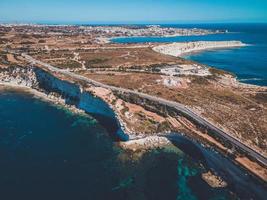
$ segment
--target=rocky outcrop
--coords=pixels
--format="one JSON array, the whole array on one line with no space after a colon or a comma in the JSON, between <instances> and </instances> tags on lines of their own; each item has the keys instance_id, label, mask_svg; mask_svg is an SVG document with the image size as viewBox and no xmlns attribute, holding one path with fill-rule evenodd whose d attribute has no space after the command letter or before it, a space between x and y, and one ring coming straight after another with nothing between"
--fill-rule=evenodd
<instances>
[{"instance_id":1,"label":"rocky outcrop","mask_svg":"<svg viewBox=\"0 0 267 200\"><path fill-rule=\"evenodd\" d=\"M50 96L57 96L64 99L65 103L69 105L73 105L78 108L93 116L105 127L108 127L108 132L116 139L124 140L128 140L128 135L124 134L118 121L115 114L108 104L101 99L96 97L88 91L84 90L83 86L78 83L63 79L54 75L49 72L42 69L38 67L31 66L27 67L22 67L19 66L15 67L1 68L0 71L0 83L7 83L16 86L23 86L31 88L42 92Z\"/></svg>"},{"instance_id":2,"label":"rocky outcrop","mask_svg":"<svg viewBox=\"0 0 267 200\"><path fill-rule=\"evenodd\" d=\"M38 88L44 89L45 91L50 92L50 91L55 92L59 94L67 99L73 100L77 100L78 101L82 92L81 90L82 90L80 86L77 84L58 78L47 72L39 68L34 68L34 74L36 77Z\"/></svg>"},{"instance_id":3,"label":"rocky outcrop","mask_svg":"<svg viewBox=\"0 0 267 200\"><path fill-rule=\"evenodd\" d=\"M223 181L221 177L217 176L210 171L205 173L204 173L201 175L202 179L206 181L211 187L216 188L222 188L227 186L227 184L224 180Z\"/></svg>"},{"instance_id":4,"label":"rocky outcrop","mask_svg":"<svg viewBox=\"0 0 267 200\"><path fill-rule=\"evenodd\" d=\"M0 82L6 83L23 86L27 87L36 88L37 86L38 85L36 76L33 67L16 67L12 66L10 67L4 68L0 68Z\"/></svg>"},{"instance_id":5,"label":"rocky outcrop","mask_svg":"<svg viewBox=\"0 0 267 200\"><path fill-rule=\"evenodd\" d=\"M147 136L147 137L139 139L133 140L128 141L121 144L121 147L127 150L133 151L148 150L159 148L160 148L169 144L171 144L171 143L166 137L154 136Z\"/></svg>"}]
</instances>

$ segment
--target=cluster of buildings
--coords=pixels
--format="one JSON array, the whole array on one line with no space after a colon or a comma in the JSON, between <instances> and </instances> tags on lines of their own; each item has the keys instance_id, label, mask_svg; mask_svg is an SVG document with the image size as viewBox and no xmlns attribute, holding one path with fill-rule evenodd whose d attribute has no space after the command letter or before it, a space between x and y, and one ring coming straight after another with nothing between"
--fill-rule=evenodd
<instances>
[{"instance_id":1,"label":"cluster of buildings","mask_svg":"<svg viewBox=\"0 0 267 200\"><path fill-rule=\"evenodd\" d=\"M191 29L177 28L167 27L163 27L156 25L150 25L148 26L84 26L83 28L85 32L92 33L97 33L107 37L125 37L136 36L134 37L143 36L164 36L162 37L171 36L176 36L195 35L203 35L207 34L222 33L226 31L220 30L209 30L193 28Z\"/></svg>"},{"instance_id":2,"label":"cluster of buildings","mask_svg":"<svg viewBox=\"0 0 267 200\"><path fill-rule=\"evenodd\" d=\"M201 65L195 64L185 64L183 65L177 65L165 67L160 69L160 72L167 75L171 76L188 75L206 76L210 75L209 68Z\"/></svg>"},{"instance_id":3,"label":"cluster of buildings","mask_svg":"<svg viewBox=\"0 0 267 200\"><path fill-rule=\"evenodd\" d=\"M34 32L38 33L43 32L50 33L72 34L70 35L77 34L96 35L106 37L122 37L137 36L135 37L142 36L172 36L195 35L201 35L217 33L222 33L226 31L222 30L209 30L194 28L188 29L190 28L180 28L166 27L162 27L158 25L117 25L100 25L96 26L90 25L84 25L80 26L76 25L49 25L27 24L3 24L0 26L7 28L14 28L22 31L23 32L30 32L30 33Z\"/></svg>"}]
</instances>

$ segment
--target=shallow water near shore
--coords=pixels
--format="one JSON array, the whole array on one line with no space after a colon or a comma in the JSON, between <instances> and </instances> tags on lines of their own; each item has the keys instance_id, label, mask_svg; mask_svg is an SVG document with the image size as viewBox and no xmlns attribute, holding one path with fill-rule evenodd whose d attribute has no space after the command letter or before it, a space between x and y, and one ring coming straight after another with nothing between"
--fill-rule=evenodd
<instances>
[{"instance_id":1,"label":"shallow water near shore","mask_svg":"<svg viewBox=\"0 0 267 200\"><path fill-rule=\"evenodd\" d=\"M192 143L186 143L187 149L183 151L180 144L171 145L161 150L157 149L143 154L126 152L119 148L109 135L106 129L95 119L86 115L75 114L63 108L41 100L28 93L12 90L0 90L0 191L1 199L106 199L216 199L236 199L235 195L230 192L231 188L219 189L212 188L200 178L200 173L205 169L198 164L201 157L193 157L195 149ZM241 187L240 191L246 189Z\"/></svg>"},{"instance_id":2,"label":"shallow water near shore","mask_svg":"<svg viewBox=\"0 0 267 200\"><path fill-rule=\"evenodd\" d=\"M221 49L198 52L183 56L184 57L198 62L234 73L241 82L263 86L267 86L267 24L191 24L187 25L161 25L164 27L193 28L201 28L215 30L220 29L230 31L226 34L219 34L196 36L159 37L140 37L118 38L112 40L113 42L124 43L162 42L177 42L202 41L213 41L234 40L238 40L251 45L246 47L221 50Z\"/></svg>"}]
</instances>

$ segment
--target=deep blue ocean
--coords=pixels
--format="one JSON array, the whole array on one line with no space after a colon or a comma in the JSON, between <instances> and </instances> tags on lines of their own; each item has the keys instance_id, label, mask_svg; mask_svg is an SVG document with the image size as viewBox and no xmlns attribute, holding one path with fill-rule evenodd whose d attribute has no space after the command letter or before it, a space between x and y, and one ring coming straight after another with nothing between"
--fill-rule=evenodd
<instances>
[{"instance_id":1,"label":"deep blue ocean","mask_svg":"<svg viewBox=\"0 0 267 200\"><path fill-rule=\"evenodd\" d=\"M209 199L244 199L248 198L263 199L267 194L266 189L256 180L249 176L241 169L234 165L231 161L208 149L205 149L200 145L180 136L172 144L161 150L157 149L147 152L130 153L119 148L108 132L108 127L102 126L101 122L85 114L75 114L63 108L44 101L35 97L29 93L11 89L4 90L0 90L0 200L68 200L140 200L170 200L180 199L184 200ZM201 179L201 173L211 169L226 177L229 185L225 188L213 188Z\"/></svg>"},{"instance_id":2,"label":"deep blue ocean","mask_svg":"<svg viewBox=\"0 0 267 200\"><path fill-rule=\"evenodd\" d=\"M267 24L191 24L189 25L161 25L167 27L190 28L218 29L230 31L226 34L219 34L199 36L188 36L166 37L143 37L121 38L113 39L113 42L126 43L153 42L173 42L196 41L211 41L234 40L238 40L251 45L245 47L239 48L225 49L204 51L190 54L183 57L205 64L234 73L241 82L259 85L263 86L267 86Z\"/></svg>"}]
</instances>

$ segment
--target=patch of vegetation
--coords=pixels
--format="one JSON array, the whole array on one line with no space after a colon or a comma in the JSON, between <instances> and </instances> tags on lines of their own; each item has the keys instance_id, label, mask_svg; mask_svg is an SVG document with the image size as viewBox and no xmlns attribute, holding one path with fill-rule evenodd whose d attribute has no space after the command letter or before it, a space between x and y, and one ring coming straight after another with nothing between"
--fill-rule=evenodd
<instances>
[{"instance_id":1,"label":"patch of vegetation","mask_svg":"<svg viewBox=\"0 0 267 200\"><path fill-rule=\"evenodd\" d=\"M20 43L26 45L31 44L36 44L34 42L30 41L23 41Z\"/></svg>"},{"instance_id":2,"label":"patch of vegetation","mask_svg":"<svg viewBox=\"0 0 267 200\"><path fill-rule=\"evenodd\" d=\"M209 84L209 82L207 78L206 77L198 76L193 76L191 81L192 81L193 84L205 85Z\"/></svg>"},{"instance_id":3,"label":"patch of vegetation","mask_svg":"<svg viewBox=\"0 0 267 200\"><path fill-rule=\"evenodd\" d=\"M267 91L263 92L265 93L258 93L254 96L254 100L255 98L257 102L263 103L267 103Z\"/></svg>"},{"instance_id":4,"label":"patch of vegetation","mask_svg":"<svg viewBox=\"0 0 267 200\"><path fill-rule=\"evenodd\" d=\"M37 42L39 43L46 43L46 40L42 39Z\"/></svg>"},{"instance_id":5,"label":"patch of vegetation","mask_svg":"<svg viewBox=\"0 0 267 200\"><path fill-rule=\"evenodd\" d=\"M21 37L23 39L30 39L31 37L31 36L24 34L22 34Z\"/></svg>"},{"instance_id":6,"label":"patch of vegetation","mask_svg":"<svg viewBox=\"0 0 267 200\"><path fill-rule=\"evenodd\" d=\"M170 130L170 126L169 122L165 121L161 123L160 123L157 128L157 131L158 133L163 132L169 130Z\"/></svg>"},{"instance_id":7,"label":"patch of vegetation","mask_svg":"<svg viewBox=\"0 0 267 200\"><path fill-rule=\"evenodd\" d=\"M8 62L6 53L2 52L1 51L0 58L0 63L4 64L5 65L9 64L9 62Z\"/></svg>"},{"instance_id":8,"label":"patch of vegetation","mask_svg":"<svg viewBox=\"0 0 267 200\"><path fill-rule=\"evenodd\" d=\"M2 38L0 38L0 44L4 44L8 42L8 39Z\"/></svg>"},{"instance_id":9,"label":"patch of vegetation","mask_svg":"<svg viewBox=\"0 0 267 200\"><path fill-rule=\"evenodd\" d=\"M95 65L91 65L89 66L85 66L87 69L98 68L104 69L102 70L105 71L105 68L112 68L112 66L108 65L101 65L99 66ZM94 71L93 70L93 72L94 72Z\"/></svg>"},{"instance_id":10,"label":"patch of vegetation","mask_svg":"<svg viewBox=\"0 0 267 200\"><path fill-rule=\"evenodd\" d=\"M217 101L226 102L232 102L230 103L240 105L244 104L244 99L241 97L243 96L237 95L233 92L229 90L225 89L225 90L214 91L210 93L209 92L210 98L215 99L219 100Z\"/></svg>"},{"instance_id":11,"label":"patch of vegetation","mask_svg":"<svg viewBox=\"0 0 267 200\"><path fill-rule=\"evenodd\" d=\"M139 118L143 120L146 118L143 112L140 112L136 113Z\"/></svg>"},{"instance_id":12,"label":"patch of vegetation","mask_svg":"<svg viewBox=\"0 0 267 200\"><path fill-rule=\"evenodd\" d=\"M33 36L31 37L38 39L42 38L46 38L46 36L45 35L35 34L30 36Z\"/></svg>"},{"instance_id":13,"label":"patch of vegetation","mask_svg":"<svg viewBox=\"0 0 267 200\"><path fill-rule=\"evenodd\" d=\"M115 105L117 100L115 99L113 99L111 103L113 105Z\"/></svg>"},{"instance_id":14,"label":"patch of vegetation","mask_svg":"<svg viewBox=\"0 0 267 200\"><path fill-rule=\"evenodd\" d=\"M134 65L130 67L130 69L139 70L143 69L143 67L138 65Z\"/></svg>"},{"instance_id":15,"label":"patch of vegetation","mask_svg":"<svg viewBox=\"0 0 267 200\"><path fill-rule=\"evenodd\" d=\"M155 132L156 126L155 127L155 122L154 121L150 119L147 119L142 121L142 125L146 131L147 132L151 133L149 132Z\"/></svg>"},{"instance_id":16,"label":"patch of vegetation","mask_svg":"<svg viewBox=\"0 0 267 200\"><path fill-rule=\"evenodd\" d=\"M129 108L125 106L124 107L121 111L121 112L123 115L130 110L129 109Z\"/></svg>"},{"instance_id":17,"label":"patch of vegetation","mask_svg":"<svg viewBox=\"0 0 267 200\"><path fill-rule=\"evenodd\" d=\"M58 63L53 64L60 68L64 68L62 69L67 68L73 69L76 68L80 68L81 66L81 64L75 61L71 60L65 60L64 62Z\"/></svg>"},{"instance_id":18,"label":"patch of vegetation","mask_svg":"<svg viewBox=\"0 0 267 200\"><path fill-rule=\"evenodd\" d=\"M94 58L96 59L86 60L86 65L99 64L103 63L108 61L110 59L104 58Z\"/></svg>"},{"instance_id":19,"label":"patch of vegetation","mask_svg":"<svg viewBox=\"0 0 267 200\"><path fill-rule=\"evenodd\" d=\"M220 69L210 67L209 70L209 71L212 75L219 76L230 75L234 76L235 75L231 73Z\"/></svg>"}]
</instances>

